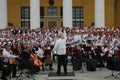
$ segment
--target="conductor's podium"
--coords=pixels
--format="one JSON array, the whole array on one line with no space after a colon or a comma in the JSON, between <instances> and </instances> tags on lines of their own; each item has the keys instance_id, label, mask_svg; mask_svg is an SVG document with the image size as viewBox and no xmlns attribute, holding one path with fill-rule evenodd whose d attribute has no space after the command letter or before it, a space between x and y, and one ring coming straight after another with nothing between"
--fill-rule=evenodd
<instances>
[{"instance_id":1,"label":"conductor's podium","mask_svg":"<svg viewBox=\"0 0 120 80\"><path fill-rule=\"evenodd\" d=\"M74 72L68 72L67 74L61 73L62 74L57 74L54 72L50 72L48 75L48 79L46 80L76 80L76 76L75 76Z\"/></svg>"}]
</instances>

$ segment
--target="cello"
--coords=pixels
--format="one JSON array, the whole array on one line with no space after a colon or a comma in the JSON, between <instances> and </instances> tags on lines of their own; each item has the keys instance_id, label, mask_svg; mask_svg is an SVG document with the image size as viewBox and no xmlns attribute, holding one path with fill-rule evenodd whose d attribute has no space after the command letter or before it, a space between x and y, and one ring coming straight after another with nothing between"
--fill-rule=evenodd
<instances>
[{"instance_id":1,"label":"cello","mask_svg":"<svg viewBox=\"0 0 120 80\"><path fill-rule=\"evenodd\" d=\"M42 61L39 59L38 58L36 54L32 53L30 54L30 58L32 61L34 66L36 67L40 67L42 65Z\"/></svg>"}]
</instances>

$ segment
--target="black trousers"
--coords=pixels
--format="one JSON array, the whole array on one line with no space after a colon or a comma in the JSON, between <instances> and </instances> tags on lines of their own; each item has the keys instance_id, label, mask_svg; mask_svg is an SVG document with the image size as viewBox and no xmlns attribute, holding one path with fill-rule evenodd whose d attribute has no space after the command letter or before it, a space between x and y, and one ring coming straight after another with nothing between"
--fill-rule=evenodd
<instances>
[{"instance_id":1,"label":"black trousers","mask_svg":"<svg viewBox=\"0 0 120 80\"><path fill-rule=\"evenodd\" d=\"M43 63L45 63L44 62L45 60L45 57L41 58L40 58L42 62ZM45 64L42 64L42 71L44 71L44 65Z\"/></svg>"},{"instance_id":2,"label":"black trousers","mask_svg":"<svg viewBox=\"0 0 120 80\"><path fill-rule=\"evenodd\" d=\"M33 64L31 60L24 59L20 59L22 60L19 60L19 68L20 70L25 69L29 69L27 70L31 73L35 73L35 66L34 68Z\"/></svg>"},{"instance_id":3,"label":"black trousers","mask_svg":"<svg viewBox=\"0 0 120 80\"><path fill-rule=\"evenodd\" d=\"M16 75L16 70L17 72L16 65L17 64L13 64L11 65L12 71L11 69L12 75L12 77L15 77Z\"/></svg>"},{"instance_id":4,"label":"black trousers","mask_svg":"<svg viewBox=\"0 0 120 80\"><path fill-rule=\"evenodd\" d=\"M67 74L67 56L65 55L57 55L58 62L57 69L57 74L60 74L61 72L61 67L62 65L64 69L64 73Z\"/></svg>"},{"instance_id":5,"label":"black trousers","mask_svg":"<svg viewBox=\"0 0 120 80\"><path fill-rule=\"evenodd\" d=\"M11 65L7 63L3 63L2 72L1 79L3 80L7 80L7 78L6 77L10 75L11 71Z\"/></svg>"},{"instance_id":6,"label":"black trousers","mask_svg":"<svg viewBox=\"0 0 120 80\"><path fill-rule=\"evenodd\" d=\"M113 57L108 57L107 60L107 68L111 70L113 69Z\"/></svg>"}]
</instances>

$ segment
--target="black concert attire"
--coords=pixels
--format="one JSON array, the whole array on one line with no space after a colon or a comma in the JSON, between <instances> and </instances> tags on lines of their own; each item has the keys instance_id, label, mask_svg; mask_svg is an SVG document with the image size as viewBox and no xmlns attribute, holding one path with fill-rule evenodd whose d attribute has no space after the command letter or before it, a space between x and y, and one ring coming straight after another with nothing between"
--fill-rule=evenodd
<instances>
[{"instance_id":1,"label":"black concert attire","mask_svg":"<svg viewBox=\"0 0 120 80\"><path fill-rule=\"evenodd\" d=\"M57 74L61 74L61 67L62 65L64 69L64 73L67 74L67 56L65 55L57 55L58 60L58 64L57 69L58 67Z\"/></svg>"},{"instance_id":2,"label":"black concert attire","mask_svg":"<svg viewBox=\"0 0 120 80\"><path fill-rule=\"evenodd\" d=\"M86 46L84 50L85 50L85 56L87 59L87 70L90 71L96 71L97 61L95 58L96 56L94 52L94 48L93 50L92 48L89 44L88 46Z\"/></svg>"},{"instance_id":3,"label":"black concert attire","mask_svg":"<svg viewBox=\"0 0 120 80\"><path fill-rule=\"evenodd\" d=\"M21 53L20 57L21 61L20 59L21 63L21 65L23 68L27 68L29 71L29 73L35 73L34 67L32 62L30 58L30 52L24 49Z\"/></svg>"},{"instance_id":4,"label":"black concert attire","mask_svg":"<svg viewBox=\"0 0 120 80\"><path fill-rule=\"evenodd\" d=\"M95 58L97 61L98 62L97 67L104 67L103 61L102 58L101 53L103 53L101 47L99 46L97 46L96 50L95 48L96 57Z\"/></svg>"},{"instance_id":5,"label":"black concert attire","mask_svg":"<svg viewBox=\"0 0 120 80\"><path fill-rule=\"evenodd\" d=\"M72 54L72 58L73 70L76 71L81 69L82 67L82 63L81 50L76 47L74 49L73 47Z\"/></svg>"},{"instance_id":6,"label":"black concert attire","mask_svg":"<svg viewBox=\"0 0 120 80\"><path fill-rule=\"evenodd\" d=\"M12 68L11 72L12 70L12 77L16 77L16 73L17 71L16 66L17 68L17 63L16 63L11 64ZM17 49L12 49L13 55L19 55L20 54ZM16 59L16 62L19 60L17 59Z\"/></svg>"},{"instance_id":7,"label":"black concert attire","mask_svg":"<svg viewBox=\"0 0 120 80\"><path fill-rule=\"evenodd\" d=\"M0 50L0 67L1 65L0 70L2 70L3 62L2 50Z\"/></svg>"}]
</instances>

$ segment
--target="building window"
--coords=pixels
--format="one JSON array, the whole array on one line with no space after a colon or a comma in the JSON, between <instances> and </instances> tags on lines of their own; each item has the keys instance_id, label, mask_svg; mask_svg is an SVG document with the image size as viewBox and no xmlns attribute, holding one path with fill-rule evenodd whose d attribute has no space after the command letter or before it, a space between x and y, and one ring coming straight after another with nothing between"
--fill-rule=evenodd
<instances>
[{"instance_id":1,"label":"building window","mask_svg":"<svg viewBox=\"0 0 120 80\"><path fill-rule=\"evenodd\" d=\"M60 15L62 19L63 16L63 7L60 7Z\"/></svg>"},{"instance_id":2,"label":"building window","mask_svg":"<svg viewBox=\"0 0 120 80\"><path fill-rule=\"evenodd\" d=\"M44 7L40 7L40 18L44 18Z\"/></svg>"},{"instance_id":3,"label":"building window","mask_svg":"<svg viewBox=\"0 0 120 80\"><path fill-rule=\"evenodd\" d=\"M21 27L30 27L30 7L21 7Z\"/></svg>"},{"instance_id":4,"label":"building window","mask_svg":"<svg viewBox=\"0 0 120 80\"><path fill-rule=\"evenodd\" d=\"M48 8L48 17L57 17L57 7L51 7L53 6L49 7Z\"/></svg>"},{"instance_id":5,"label":"building window","mask_svg":"<svg viewBox=\"0 0 120 80\"><path fill-rule=\"evenodd\" d=\"M73 7L73 26L80 27L78 26L83 26L84 24L84 8L82 7Z\"/></svg>"},{"instance_id":6,"label":"building window","mask_svg":"<svg viewBox=\"0 0 120 80\"><path fill-rule=\"evenodd\" d=\"M22 28L23 27L30 27L30 21L21 21Z\"/></svg>"}]
</instances>

